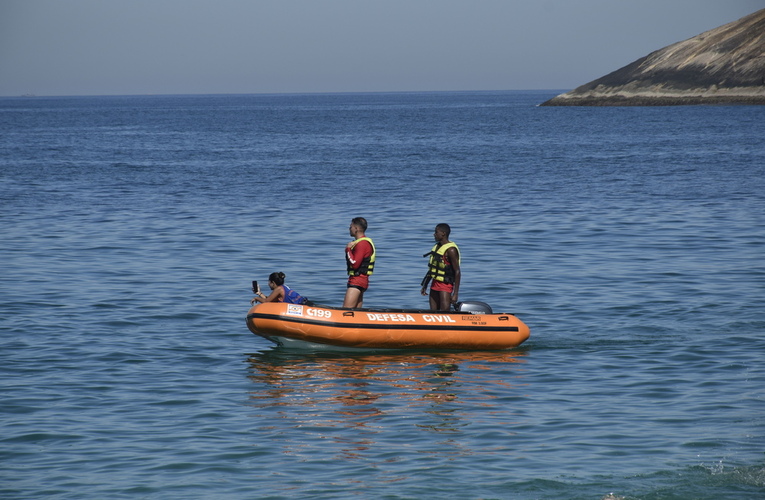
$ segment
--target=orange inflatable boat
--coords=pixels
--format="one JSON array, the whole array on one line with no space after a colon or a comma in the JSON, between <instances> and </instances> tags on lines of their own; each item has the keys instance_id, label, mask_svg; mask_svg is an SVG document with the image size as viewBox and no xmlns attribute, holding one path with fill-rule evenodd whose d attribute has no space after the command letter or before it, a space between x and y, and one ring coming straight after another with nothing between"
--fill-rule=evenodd
<instances>
[{"instance_id":1,"label":"orange inflatable boat","mask_svg":"<svg viewBox=\"0 0 765 500\"><path fill-rule=\"evenodd\" d=\"M352 309L315 305L304 305L273 302L254 305L248 312L246 322L251 332L284 347L350 349L437 349L462 350L499 350L517 347L529 337L531 329L519 319L510 313L493 314L487 305L479 302L459 304L461 310L454 312L436 312L428 310L388 309Z\"/></svg>"}]
</instances>

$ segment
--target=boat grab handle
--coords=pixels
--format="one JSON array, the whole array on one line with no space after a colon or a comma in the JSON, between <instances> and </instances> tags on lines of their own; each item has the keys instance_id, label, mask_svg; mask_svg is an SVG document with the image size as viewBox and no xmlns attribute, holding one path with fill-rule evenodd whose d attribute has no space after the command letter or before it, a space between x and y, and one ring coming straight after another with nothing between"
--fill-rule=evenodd
<instances>
[{"instance_id":1,"label":"boat grab handle","mask_svg":"<svg viewBox=\"0 0 765 500\"><path fill-rule=\"evenodd\" d=\"M354 317L355 315L353 311L346 311L348 312L343 312L343 316L347 316Z\"/></svg>"}]
</instances>

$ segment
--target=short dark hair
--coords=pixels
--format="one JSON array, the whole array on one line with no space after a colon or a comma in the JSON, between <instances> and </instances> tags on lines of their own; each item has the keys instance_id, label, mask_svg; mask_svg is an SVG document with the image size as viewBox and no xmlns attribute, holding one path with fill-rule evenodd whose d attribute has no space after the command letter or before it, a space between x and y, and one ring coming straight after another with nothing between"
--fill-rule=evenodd
<instances>
[{"instance_id":1,"label":"short dark hair","mask_svg":"<svg viewBox=\"0 0 765 500\"><path fill-rule=\"evenodd\" d=\"M445 223L441 223L436 226L436 229L443 231L446 234L447 238L450 234L451 230L449 225Z\"/></svg>"},{"instance_id":2,"label":"short dark hair","mask_svg":"<svg viewBox=\"0 0 765 500\"><path fill-rule=\"evenodd\" d=\"M353 219L352 219L351 223L358 226L365 232L368 226L366 219L362 217L357 217Z\"/></svg>"}]
</instances>

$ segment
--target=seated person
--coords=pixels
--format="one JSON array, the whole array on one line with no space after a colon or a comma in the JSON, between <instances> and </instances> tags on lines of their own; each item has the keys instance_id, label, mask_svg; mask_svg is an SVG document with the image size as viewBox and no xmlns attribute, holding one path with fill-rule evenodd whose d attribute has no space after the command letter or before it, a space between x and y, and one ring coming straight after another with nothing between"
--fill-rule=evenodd
<instances>
[{"instance_id":1,"label":"seated person","mask_svg":"<svg viewBox=\"0 0 765 500\"><path fill-rule=\"evenodd\" d=\"M259 285L255 297L251 300L251 304L257 301L261 303L270 302L282 302L296 304L306 304L308 300L284 284L285 274L280 272L273 272L269 277L269 286L272 291L267 297L261 293Z\"/></svg>"}]
</instances>

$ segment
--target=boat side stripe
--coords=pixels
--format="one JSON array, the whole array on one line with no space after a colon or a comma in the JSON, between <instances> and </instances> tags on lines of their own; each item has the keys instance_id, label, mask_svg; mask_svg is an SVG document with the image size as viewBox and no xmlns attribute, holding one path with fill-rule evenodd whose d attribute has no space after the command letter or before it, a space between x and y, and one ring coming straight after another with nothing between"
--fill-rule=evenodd
<instances>
[{"instance_id":1,"label":"boat side stripe","mask_svg":"<svg viewBox=\"0 0 765 500\"><path fill-rule=\"evenodd\" d=\"M446 325L439 323L432 323L427 325L423 325L379 323L345 323L333 322L300 318L292 318L279 315L253 313L249 313L246 320L262 319L314 325L336 328L348 328L402 330L445 330L480 331L503 332L518 332L519 328L516 326L503 327L497 326L456 326Z\"/></svg>"}]
</instances>

